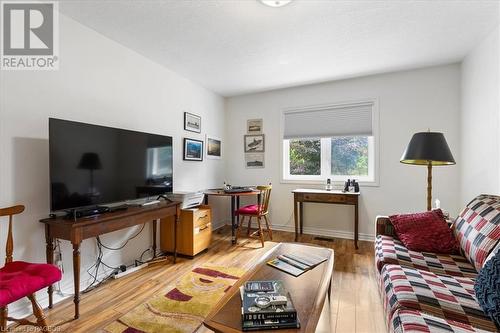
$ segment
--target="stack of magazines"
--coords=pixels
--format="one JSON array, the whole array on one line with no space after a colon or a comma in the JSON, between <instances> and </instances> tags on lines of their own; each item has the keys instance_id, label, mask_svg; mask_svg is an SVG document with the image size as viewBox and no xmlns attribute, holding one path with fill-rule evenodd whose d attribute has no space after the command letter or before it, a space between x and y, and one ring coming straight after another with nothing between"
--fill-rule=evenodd
<instances>
[{"instance_id":1,"label":"stack of magazines","mask_svg":"<svg viewBox=\"0 0 500 333\"><path fill-rule=\"evenodd\" d=\"M306 271L311 269L328 259L327 257L320 256L312 254L307 254L307 258L304 254L291 253L283 254L267 262L267 264L283 271L292 275L296 277L302 274Z\"/></svg>"},{"instance_id":2,"label":"stack of magazines","mask_svg":"<svg viewBox=\"0 0 500 333\"><path fill-rule=\"evenodd\" d=\"M247 281L240 289L242 304L242 331L252 331L286 328L300 328L300 323L290 295L286 290L282 281L272 280L274 281Z\"/></svg>"}]
</instances>

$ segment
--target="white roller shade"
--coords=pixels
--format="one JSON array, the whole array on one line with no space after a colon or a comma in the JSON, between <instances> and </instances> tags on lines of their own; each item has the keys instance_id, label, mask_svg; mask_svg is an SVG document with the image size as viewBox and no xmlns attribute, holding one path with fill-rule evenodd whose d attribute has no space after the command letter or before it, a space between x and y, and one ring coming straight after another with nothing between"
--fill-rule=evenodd
<instances>
[{"instance_id":1,"label":"white roller shade","mask_svg":"<svg viewBox=\"0 0 500 333\"><path fill-rule=\"evenodd\" d=\"M284 139L316 137L349 136L357 135L372 136L373 103L369 103L361 103L345 105L329 106L318 108L309 108L305 109L284 111Z\"/></svg>"}]
</instances>

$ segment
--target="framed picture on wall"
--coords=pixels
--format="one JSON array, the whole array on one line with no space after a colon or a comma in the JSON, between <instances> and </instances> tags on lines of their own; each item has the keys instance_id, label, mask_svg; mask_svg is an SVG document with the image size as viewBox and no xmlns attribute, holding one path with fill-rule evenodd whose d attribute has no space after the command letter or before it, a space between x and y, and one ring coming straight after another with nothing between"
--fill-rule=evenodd
<instances>
[{"instance_id":1,"label":"framed picture on wall","mask_svg":"<svg viewBox=\"0 0 500 333\"><path fill-rule=\"evenodd\" d=\"M264 153L246 153L245 156L245 164L246 168L251 169L260 168L264 168Z\"/></svg>"},{"instance_id":2,"label":"framed picture on wall","mask_svg":"<svg viewBox=\"0 0 500 333\"><path fill-rule=\"evenodd\" d=\"M261 134L263 131L263 120L261 119L251 119L247 120L247 133L250 134Z\"/></svg>"},{"instance_id":3,"label":"framed picture on wall","mask_svg":"<svg viewBox=\"0 0 500 333\"><path fill-rule=\"evenodd\" d=\"M184 148L183 159L189 161L203 161L203 141L194 139L186 138L184 138Z\"/></svg>"},{"instance_id":4,"label":"framed picture on wall","mask_svg":"<svg viewBox=\"0 0 500 333\"><path fill-rule=\"evenodd\" d=\"M264 134L261 134L257 135L244 135L244 153L264 152L265 143L264 142Z\"/></svg>"},{"instance_id":5,"label":"framed picture on wall","mask_svg":"<svg viewBox=\"0 0 500 333\"><path fill-rule=\"evenodd\" d=\"M197 115L189 113L190 112L184 112L184 130L190 131L192 132L201 133L201 117Z\"/></svg>"},{"instance_id":6,"label":"framed picture on wall","mask_svg":"<svg viewBox=\"0 0 500 333\"><path fill-rule=\"evenodd\" d=\"M206 135L206 154L207 158L212 159L221 159L222 153L222 144L221 139L210 135Z\"/></svg>"}]
</instances>

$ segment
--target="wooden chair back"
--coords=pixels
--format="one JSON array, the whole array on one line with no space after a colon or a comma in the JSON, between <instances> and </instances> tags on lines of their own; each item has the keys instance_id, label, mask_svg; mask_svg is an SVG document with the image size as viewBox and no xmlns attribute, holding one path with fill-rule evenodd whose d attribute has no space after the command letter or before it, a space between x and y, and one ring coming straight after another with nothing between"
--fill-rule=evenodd
<instances>
[{"instance_id":1,"label":"wooden chair back","mask_svg":"<svg viewBox=\"0 0 500 333\"><path fill-rule=\"evenodd\" d=\"M271 183L268 185L264 185L255 187L260 191L260 197L259 204L260 210L259 215L267 214L268 212L270 198L272 187Z\"/></svg>"},{"instance_id":2,"label":"wooden chair back","mask_svg":"<svg viewBox=\"0 0 500 333\"><path fill-rule=\"evenodd\" d=\"M8 231L6 247L6 253L5 264L9 263L13 261L13 246L12 223L12 219L13 215L16 215L21 213L25 210L25 206L21 205L17 205L15 206L4 208L0 208L0 217L7 216L9 217Z\"/></svg>"}]
</instances>

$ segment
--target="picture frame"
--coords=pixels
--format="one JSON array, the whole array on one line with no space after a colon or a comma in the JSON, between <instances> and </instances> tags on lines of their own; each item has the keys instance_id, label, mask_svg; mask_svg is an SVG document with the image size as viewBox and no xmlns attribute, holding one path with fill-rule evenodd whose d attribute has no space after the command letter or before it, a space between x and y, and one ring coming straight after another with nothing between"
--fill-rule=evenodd
<instances>
[{"instance_id":1,"label":"picture frame","mask_svg":"<svg viewBox=\"0 0 500 333\"><path fill-rule=\"evenodd\" d=\"M263 132L263 120L261 119L248 119L247 122L247 133L250 134L262 134Z\"/></svg>"},{"instance_id":2,"label":"picture frame","mask_svg":"<svg viewBox=\"0 0 500 333\"><path fill-rule=\"evenodd\" d=\"M251 153L264 152L265 150L265 138L264 134L259 134L257 135L244 135L244 152L247 153Z\"/></svg>"},{"instance_id":3,"label":"picture frame","mask_svg":"<svg viewBox=\"0 0 500 333\"><path fill-rule=\"evenodd\" d=\"M245 167L248 169L254 169L263 168L265 167L264 154L265 153L246 153L245 156Z\"/></svg>"},{"instance_id":4,"label":"picture frame","mask_svg":"<svg viewBox=\"0 0 500 333\"><path fill-rule=\"evenodd\" d=\"M197 133L201 133L201 117L197 115L188 112L184 112L184 130L193 132Z\"/></svg>"},{"instance_id":5,"label":"picture frame","mask_svg":"<svg viewBox=\"0 0 500 333\"><path fill-rule=\"evenodd\" d=\"M207 160L208 159L221 159L222 157L222 141L220 138L206 134L206 150L205 148Z\"/></svg>"},{"instance_id":6,"label":"picture frame","mask_svg":"<svg viewBox=\"0 0 500 333\"><path fill-rule=\"evenodd\" d=\"M183 151L183 160L190 161L203 161L203 147L204 143L203 141L189 138L184 138Z\"/></svg>"}]
</instances>

